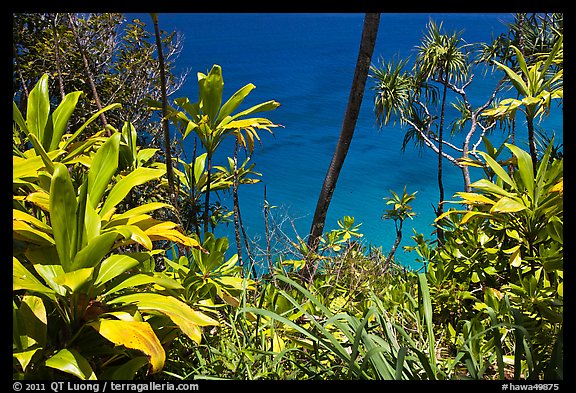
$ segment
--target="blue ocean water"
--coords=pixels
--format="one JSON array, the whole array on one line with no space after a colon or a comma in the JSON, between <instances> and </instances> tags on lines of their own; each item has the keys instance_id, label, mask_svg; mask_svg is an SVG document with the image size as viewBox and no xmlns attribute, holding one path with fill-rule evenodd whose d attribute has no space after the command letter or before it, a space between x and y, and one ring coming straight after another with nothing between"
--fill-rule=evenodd
<instances>
[{"instance_id":1,"label":"blue ocean water","mask_svg":"<svg viewBox=\"0 0 576 393\"><path fill-rule=\"evenodd\" d=\"M159 14L160 28L169 31L175 30L184 35L184 47L177 64L179 71L190 70L187 82L172 98L185 96L197 101L196 72L208 72L214 63L222 66L224 81L224 101L248 82L258 87L245 100L246 107L272 99L280 101L281 107L264 115L284 127L274 129L274 135L260 131L262 145L256 147L252 160L262 175L262 183L241 187L239 196L243 222L249 236L264 248L264 185L269 205L275 206L271 213L283 232L294 239L296 231L301 238L308 234L319 193L339 135L358 53L364 15L343 13L329 14ZM355 133L327 215L325 230L337 228L337 220L346 215L353 216L360 227L365 245L381 246L386 253L395 240L394 222L380 219L386 207L384 198L390 195L390 190L400 193L406 184L408 192L417 192L413 207L418 216L405 222L402 245L412 245L412 228L430 238L438 196L437 175L437 156L429 150L419 150L410 146L403 152L401 148L404 130L397 125L378 130L373 109L373 80L369 79ZM465 42L487 42L507 29L504 24L513 20L512 14L454 14L391 14L383 13L372 63L395 56L402 58L415 57L414 48L425 34L427 21L443 22L446 32L461 31ZM467 92L473 105L480 105L486 101L502 74L484 76L479 71ZM464 187L460 169L444 161L444 182L446 199ZM557 110L543 122L545 129L556 131L557 139L562 137L562 114ZM418 268L414 253L404 253L399 249L395 257L407 266ZM222 145L216 165L226 163L225 157L234 155L232 140ZM146 22L149 18L148 14L126 14L127 19L138 17ZM220 228L220 235L233 235L233 226ZM187 153L191 158L192 142L192 137L184 142ZM222 194L221 202L232 208L231 197ZM496 132L490 139L501 143L503 132ZM447 113L448 119L455 114L450 107Z\"/></svg>"}]
</instances>

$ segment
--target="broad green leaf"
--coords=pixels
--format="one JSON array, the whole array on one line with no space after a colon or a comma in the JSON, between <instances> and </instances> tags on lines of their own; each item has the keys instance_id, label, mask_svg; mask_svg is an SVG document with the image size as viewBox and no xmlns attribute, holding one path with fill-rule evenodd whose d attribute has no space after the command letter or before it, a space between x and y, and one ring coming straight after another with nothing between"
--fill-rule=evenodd
<instances>
[{"instance_id":1,"label":"broad green leaf","mask_svg":"<svg viewBox=\"0 0 576 393\"><path fill-rule=\"evenodd\" d=\"M148 162L151 158L152 159L158 150L159 149L151 148L146 148L138 151L137 156L137 166L141 166Z\"/></svg>"},{"instance_id":2,"label":"broad green leaf","mask_svg":"<svg viewBox=\"0 0 576 393\"><path fill-rule=\"evenodd\" d=\"M462 225L468 222L471 218L480 217L488 217L492 216L490 214L477 211L467 211L460 222L461 226Z\"/></svg>"},{"instance_id":3,"label":"broad green leaf","mask_svg":"<svg viewBox=\"0 0 576 393\"><path fill-rule=\"evenodd\" d=\"M165 172L165 170L139 167L117 182L109 193L99 214L101 217L105 216L108 212L124 199L129 192L136 186L140 185L152 180L160 178Z\"/></svg>"},{"instance_id":4,"label":"broad green leaf","mask_svg":"<svg viewBox=\"0 0 576 393\"><path fill-rule=\"evenodd\" d=\"M19 319L20 334L24 332L29 345L23 345L23 348L28 349L32 344L37 344L41 347L46 346L47 332L47 318L46 309L41 297L27 295L22 298L22 302L17 314Z\"/></svg>"},{"instance_id":5,"label":"broad green leaf","mask_svg":"<svg viewBox=\"0 0 576 393\"><path fill-rule=\"evenodd\" d=\"M85 236L84 240L86 244L84 246L95 238L100 235L101 231L101 221L100 217L97 212L88 198L86 202L85 207L84 222L81 224L84 228Z\"/></svg>"},{"instance_id":6,"label":"broad green leaf","mask_svg":"<svg viewBox=\"0 0 576 393\"><path fill-rule=\"evenodd\" d=\"M118 234L114 232L107 232L99 235L89 241L84 248L78 251L73 260L71 265L73 269L78 269L97 266L96 265L101 261L104 256L110 252Z\"/></svg>"},{"instance_id":7,"label":"broad green leaf","mask_svg":"<svg viewBox=\"0 0 576 393\"><path fill-rule=\"evenodd\" d=\"M54 291L47 287L36 278L30 271L25 268L19 260L15 257L13 257L13 277L12 281L13 291L15 291L23 289L31 292L35 292L45 294L50 297L54 297Z\"/></svg>"},{"instance_id":8,"label":"broad green leaf","mask_svg":"<svg viewBox=\"0 0 576 393\"><path fill-rule=\"evenodd\" d=\"M432 366L435 374L436 370L436 355L434 330L433 326L432 315L432 306L428 284L425 273L418 273L419 286L419 290L421 298L424 315L424 319L427 327L428 337L428 342L429 354Z\"/></svg>"},{"instance_id":9,"label":"broad green leaf","mask_svg":"<svg viewBox=\"0 0 576 393\"><path fill-rule=\"evenodd\" d=\"M25 372L33 357L37 352L42 350L42 348L37 347L29 350L25 350L17 352L13 351L13 356L17 359L21 366L24 372Z\"/></svg>"},{"instance_id":10,"label":"broad green leaf","mask_svg":"<svg viewBox=\"0 0 576 393\"><path fill-rule=\"evenodd\" d=\"M194 164L194 179L196 184L198 184L200 180L200 178L204 172L205 165L207 154L208 153L203 153L195 159Z\"/></svg>"},{"instance_id":11,"label":"broad green leaf","mask_svg":"<svg viewBox=\"0 0 576 393\"><path fill-rule=\"evenodd\" d=\"M121 134L115 133L98 149L92 161L88 175L88 192L92 206L96 208L100 201L113 176L118 169L118 154Z\"/></svg>"},{"instance_id":12,"label":"broad green leaf","mask_svg":"<svg viewBox=\"0 0 576 393\"><path fill-rule=\"evenodd\" d=\"M159 312L167 316L190 338L199 344L201 340L201 330L198 326L218 326L217 321L202 313L194 310L184 303L173 297L152 293L139 293L119 297L114 299L109 302L110 304L119 303L129 304L134 303L140 311Z\"/></svg>"},{"instance_id":13,"label":"broad green leaf","mask_svg":"<svg viewBox=\"0 0 576 393\"><path fill-rule=\"evenodd\" d=\"M23 159L17 156L13 156L13 163L12 167L14 180L26 177L31 177L36 178L38 174L37 173L38 170L45 166L44 159L40 156L36 156L29 158ZM61 155L66 152L62 150L57 150L46 153L48 157L52 162Z\"/></svg>"},{"instance_id":14,"label":"broad green leaf","mask_svg":"<svg viewBox=\"0 0 576 393\"><path fill-rule=\"evenodd\" d=\"M496 212L505 213L509 213L521 211L527 208L525 205L517 201L504 196L498 200L493 206L490 211L492 213Z\"/></svg>"},{"instance_id":15,"label":"broad green leaf","mask_svg":"<svg viewBox=\"0 0 576 393\"><path fill-rule=\"evenodd\" d=\"M563 224L561 220L556 216L552 216L546 226L546 230L550 237L555 241L563 245Z\"/></svg>"},{"instance_id":16,"label":"broad green leaf","mask_svg":"<svg viewBox=\"0 0 576 393\"><path fill-rule=\"evenodd\" d=\"M74 255L71 255L71 247L75 240L76 232L76 213L77 203L75 191L70 178L67 167L60 163L56 163L55 168L50 187L50 218L54 235L54 239L56 243L56 247L63 269L67 272L71 270L71 262Z\"/></svg>"},{"instance_id":17,"label":"broad green leaf","mask_svg":"<svg viewBox=\"0 0 576 393\"><path fill-rule=\"evenodd\" d=\"M76 350L71 348L69 349L63 349L45 361L46 366L57 369L61 371L75 376L83 380L97 380L96 376L87 360Z\"/></svg>"},{"instance_id":18,"label":"broad green leaf","mask_svg":"<svg viewBox=\"0 0 576 393\"><path fill-rule=\"evenodd\" d=\"M25 252L25 256L33 265L34 269L38 274L53 291L63 296L66 294L66 289L55 282L54 279L59 276L65 273L59 259L56 247L37 247L39 248L30 249Z\"/></svg>"},{"instance_id":19,"label":"broad green leaf","mask_svg":"<svg viewBox=\"0 0 576 393\"><path fill-rule=\"evenodd\" d=\"M43 146L50 146L44 142L44 133L48 120L50 109L50 105L48 87L48 74L43 74L35 86L30 92L28 98L26 120L27 127L31 135L35 135Z\"/></svg>"},{"instance_id":20,"label":"broad green leaf","mask_svg":"<svg viewBox=\"0 0 576 393\"><path fill-rule=\"evenodd\" d=\"M255 113L273 110L279 107L280 103L274 100L270 100L256 105L255 105L243 111L231 116L230 121L237 119L244 116L251 115Z\"/></svg>"},{"instance_id":21,"label":"broad green leaf","mask_svg":"<svg viewBox=\"0 0 576 393\"><path fill-rule=\"evenodd\" d=\"M128 147L132 157L131 163L135 168L137 165L137 147L136 143L137 139L137 135L135 127L129 122L125 122L122 128L122 135ZM155 151L157 149L150 149Z\"/></svg>"},{"instance_id":22,"label":"broad green leaf","mask_svg":"<svg viewBox=\"0 0 576 393\"><path fill-rule=\"evenodd\" d=\"M55 150L58 146L64 133L65 133L69 120L76 107L78 100L82 93L83 92L78 91L67 94L52 114L53 130L52 138L48 150Z\"/></svg>"},{"instance_id":23,"label":"broad green leaf","mask_svg":"<svg viewBox=\"0 0 576 393\"><path fill-rule=\"evenodd\" d=\"M224 104L221 109L215 124L219 124L223 119L232 114L232 113L243 101L246 97L256 86L251 83L249 83L234 93Z\"/></svg>"},{"instance_id":24,"label":"broad green leaf","mask_svg":"<svg viewBox=\"0 0 576 393\"><path fill-rule=\"evenodd\" d=\"M481 179L471 184L472 187L488 192L494 195L503 196L510 198L514 198L516 195L505 190L501 187L493 183L486 179Z\"/></svg>"},{"instance_id":25,"label":"broad green leaf","mask_svg":"<svg viewBox=\"0 0 576 393\"><path fill-rule=\"evenodd\" d=\"M54 164L48 155L45 149L37 138L34 134L28 134L29 141L30 141L35 151L41 158L48 172L52 174L54 170Z\"/></svg>"},{"instance_id":26,"label":"broad green leaf","mask_svg":"<svg viewBox=\"0 0 576 393\"><path fill-rule=\"evenodd\" d=\"M83 182L79 188L77 202L76 215L76 222L75 226L76 230L76 234L73 242L71 246L71 255L76 255L78 251L86 245L86 235L85 220L86 206L88 201L87 186L88 186L85 175L83 175Z\"/></svg>"},{"instance_id":27,"label":"broad green leaf","mask_svg":"<svg viewBox=\"0 0 576 393\"><path fill-rule=\"evenodd\" d=\"M50 246L55 244L54 239L44 231L38 230L34 228L24 221L14 220L13 223L13 238L16 239L21 240L27 243L30 243L41 246Z\"/></svg>"},{"instance_id":28,"label":"broad green leaf","mask_svg":"<svg viewBox=\"0 0 576 393\"><path fill-rule=\"evenodd\" d=\"M521 248L519 247L517 247L515 251L510 255L509 259L509 263L514 267L520 267L522 262L521 253Z\"/></svg>"},{"instance_id":29,"label":"broad green leaf","mask_svg":"<svg viewBox=\"0 0 576 393\"><path fill-rule=\"evenodd\" d=\"M88 119L82 126L77 129L71 137L67 139L67 141L63 144L62 148L65 149L76 139L76 137L103 113L109 110L122 107L118 102L113 104L109 105L102 109L97 112Z\"/></svg>"},{"instance_id":30,"label":"broad green leaf","mask_svg":"<svg viewBox=\"0 0 576 393\"><path fill-rule=\"evenodd\" d=\"M506 183L512 187L512 188L517 189L517 187L515 183L501 166L488 154L483 152L479 152L486 161L490 167L496 174L499 177Z\"/></svg>"},{"instance_id":31,"label":"broad green leaf","mask_svg":"<svg viewBox=\"0 0 576 393\"><path fill-rule=\"evenodd\" d=\"M35 205L46 212L49 212L49 195L46 191L38 190L40 191L33 192L29 194L25 197L25 201L29 202ZM52 229L51 226L49 232L52 233Z\"/></svg>"},{"instance_id":32,"label":"broad green leaf","mask_svg":"<svg viewBox=\"0 0 576 393\"><path fill-rule=\"evenodd\" d=\"M141 273L139 274L131 275L104 293L103 296L106 296L119 291L123 289L135 287L143 285L152 284L156 284L163 287L167 289L184 289L182 285L177 281L165 276L160 274L146 273Z\"/></svg>"},{"instance_id":33,"label":"broad green leaf","mask_svg":"<svg viewBox=\"0 0 576 393\"><path fill-rule=\"evenodd\" d=\"M222 76L222 68L218 65L214 65L207 76L198 72L198 83L200 99L200 103L203 113L208 116L212 125L216 125L215 121L221 105L224 82Z\"/></svg>"},{"instance_id":34,"label":"broad green leaf","mask_svg":"<svg viewBox=\"0 0 576 393\"><path fill-rule=\"evenodd\" d=\"M17 124L23 132L27 135L29 134L29 131L25 121L20 110L19 109L16 103L13 100L13 121L17 123Z\"/></svg>"},{"instance_id":35,"label":"broad green leaf","mask_svg":"<svg viewBox=\"0 0 576 393\"><path fill-rule=\"evenodd\" d=\"M156 221L153 225L147 227L144 232L152 241L157 240L167 240L182 244L187 247L197 248L199 249L201 248L200 244L197 240L186 235L176 229L176 224L169 222L165 222L153 220Z\"/></svg>"},{"instance_id":36,"label":"broad green leaf","mask_svg":"<svg viewBox=\"0 0 576 393\"><path fill-rule=\"evenodd\" d=\"M527 191L529 196L533 201L534 197L534 184L535 180L532 160L530 154L514 145L510 144L505 144L512 152L516 156L518 164L518 171L522 180L523 184Z\"/></svg>"},{"instance_id":37,"label":"broad green leaf","mask_svg":"<svg viewBox=\"0 0 576 393\"><path fill-rule=\"evenodd\" d=\"M516 90L523 96L527 96L530 94L528 87L520 75L519 75L514 71L505 65L495 61L498 67L504 71L511 81Z\"/></svg>"},{"instance_id":38,"label":"broad green leaf","mask_svg":"<svg viewBox=\"0 0 576 393\"><path fill-rule=\"evenodd\" d=\"M151 372L155 373L159 371L163 368L166 358L165 352L158 338L150 326L147 322L143 322L101 319L97 321L87 324L92 327L108 340L117 345L122 345L128 348L138 350L142 352L148 356L151 367Z\"/></svg>"},{"instance_id":39,"label":"broad green leaf","mask_svg":"<svg viewBox=\"0 0 576 393\"><path fill-rule=\"evenodd\" d=\"M128 243L132 242L136 242L144 247L148 250L152 250L153 246L152 242L150 238L142 229L135 225L115 225L106 230L105 229L105 233L110 233L114 232L120 234Z\"/></svg>"},{"instance_id":40,"label":"broad green leaf","mask_svg":"<svg viewBox=\"0 0 576 393\"><path fill-rule=\"evenodd\" d=\"M117 223L122 220L143 214L163 208L167 208L174 209L174 207L168 203L156 202L150 202L152 203L147 203L136 207L129 210L121 214L114 215L109 223L104 227L106 228L111 226L115 223Z\"/></svg>"},{"instance_id":41,"label":"broad green leaf","mask_svg":"<svg viewBox=\"0 0 576 393\"><path fill-rule=\"evenodd\" d=\"M80 269L65 273L54 278L54 280L56 283L69 289L70 293L74 293L81 288L91 280L94 272L94 267Z\"/></svg>"},{"instance_id":42,"label":"broad green leaf","mask_svg":"<svg viewBox=\"0 0 576 393\"><path fill-rule=\"evenodd\" d=\"M94 283L95 288L119 276L125 272L140 264L138 260L128 255L122 254L114 254L102 261L97 277Z\"/></svg>"}]
</instances>

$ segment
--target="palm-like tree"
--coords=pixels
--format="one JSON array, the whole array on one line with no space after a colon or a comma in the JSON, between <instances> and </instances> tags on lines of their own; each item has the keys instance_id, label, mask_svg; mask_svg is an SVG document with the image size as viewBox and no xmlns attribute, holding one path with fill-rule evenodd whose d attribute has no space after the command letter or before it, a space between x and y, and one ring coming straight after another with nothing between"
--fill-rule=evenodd
<instances>
[{"instance_id":1,"label":"palm-like tree","mask_svg":"<svg viewBox=\"0 0 576 393\"><path fill-rule=\"evenodd\" d=\"M513 46L519 66L520 72L518 73L509 67L499 62L495 62L505 73L520 97L501 100L500 105L485 112L485 115L500 118L509 116L513 117L519 108L524 114L527 122L529 149L535 172L537 165L537 154L534 130L534 121L537 116L542 116L550 110L552 99L563 99L563 68L554 67L562 64L563 56L563 35L560 35L552 50L541 60L536 61L533 65L528 66L524 57L519 49Z\"/></svg>"},{"instance_id":2,"label":"palm-like tree","mask_svg":"<svg viewBox=\"0 0 576 393\"><path fill-rule=\"evenodd\" d=\"M384 198L387 205L391 205L391 209L386 210L382 217L384 219L390 219L394 221L396 232L396 239L388 256L387 257L383 266L383 272L387 269L402 239L402 229L404 220L408 218L412 219L415 215L409 203L415 199L416 192L409 194L406 191L406 186L404 186L402 197L390 189L392 196Z\"/></svg>"},{"instance_id":3,"label":"palm-like tree","mask_svg":"<svg viewBox=\"0 0 576 393\"><path fill-rule=\"evenodd\" d=\"M438 133L438 173L439 201L436 213L439 215L443 213L444 189L442 177L443 170L442 165L443 137L445 113L445 106L448 87L449 83L462 81L467 76L468 70L468 56L464 50L465 46L460 38L461 32L456 32L451 35L442 33L442 22L438 25L431 20L427 26L427 33L423 39L421 45L417 47L417 55L415 63L416 79L422 81L432 80L443 85ZM440 241L443 233L439 230Z\"/></svg>"},{"instance_id":4,"label":"palm-like tree","mask_svg":"<svg viewBox=\"0 0 576 393\"><path fill-rule=\"evenodd\" d=\"M188 98L181 98L174 100L184 111L172 111L172 118L183 127L183 139L192 132L196 133L206 152L207 186L205 196L204 219L204 234L208 233L212 160L214 154L225 138L233 135L241 146L253 152L255 141L260 140L257 130L262 129L271 132L270 128L279 126L266 118L252 117L246 117L256 113L275 109L281 105L273 99L253 106L236 114L232 114L241 104L250 92L254 89L255 85L249 83L237 91L222 105L222 97L224 82L220 65L214 65L208 74L198 73L199 101L191 103Z\"/></svg>"}]
</instances>

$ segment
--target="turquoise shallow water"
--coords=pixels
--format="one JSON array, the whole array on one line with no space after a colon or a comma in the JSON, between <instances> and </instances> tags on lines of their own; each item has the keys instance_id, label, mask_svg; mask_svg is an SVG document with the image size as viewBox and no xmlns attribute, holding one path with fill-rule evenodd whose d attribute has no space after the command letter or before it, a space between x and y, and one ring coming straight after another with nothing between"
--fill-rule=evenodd
<instances>
[{"instance_id":1,"label":"turquoise shallow water","mask_svg":"<svg viewBox=\"0 0 576 393\"><path fill-rule=\"evenodd\" d=\"M308 233L320 189L338 138L356 61L364 14L336 14L160 14L160 28L170 31L176 30L184 35L184 48L178 61L178 68L190 70L187 82L174 97L187 96L194 102L197 98L196 71L207 73L214 63L222 66L225 84L224 93L225 99L247 83L253 83L258 87L247 97L246 106L272 99L279 101L282 107L265 115L284 128L275 129L274 135L261 132L262 146L257 146L252 159L262 176L263 183L240 188L240 201L243 219L248 235L264 246L263 193L266 185L268 203L277 207L272 210L276 220L284 222L283 231L293 237L294 230L286 218L292 221L295 229L302 238ZM405 184L409 192L419 192L412 205L417 215L414 220L405 222L402 245L412 245L412 228L430 237L434 215L432 206L437 204L436 156L429 150L420 151L409 146L403 153L401 148L404 131L397 125L378 130L373 112L373 81L369 79L355 134L331 203L325 229L337 228L336 221L345 215L353 216L361 226L364 242L389 250L395 239L394 223L381 218L390 189L401 192ZM512 21L511 14L414 14L382 14L373 63L382 58L415 56L413 50L424 35L428 18L443 22L447 32L464 30L462 36L467 42L488 41L507 29L503 23ZM482 104L488 97L501 74L485 77L478 72L467 92L473 105ZM444 170L445 194L447 198L463 188L462 171L445 161ZM562 115L556 110L544 123L545 129L554 129L561 139L562 133ZM399 250L396 255L403 264L418 268L414 262L415 254L406 254ZM233 153L232 142L221 146L220 163ZM127 14L127 18L139 17L145 21L149 20L148 14ZM220 230L219 235L234 235L231 226ZM490 138L495 143L502 140L502 132L497 132ZM231 198L224 195L221 202L231 207ZM190 138L185 144L190 158L192 147ZM449 117L455 113L448 110Z\"/></svg>"}]
</instances>

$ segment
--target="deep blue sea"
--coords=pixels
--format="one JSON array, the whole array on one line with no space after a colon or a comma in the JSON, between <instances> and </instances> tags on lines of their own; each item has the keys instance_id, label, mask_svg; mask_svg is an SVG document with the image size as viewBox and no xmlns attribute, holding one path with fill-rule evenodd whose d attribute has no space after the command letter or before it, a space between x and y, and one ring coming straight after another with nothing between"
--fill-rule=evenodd
<instances>
[{"instance_id":1,"label":"deep blue sea","mask_svg":"<svg viewBox=\"0 0 576 393\"><path fill-rule=\"evenodd\" d=\"M275 207L271 213L283 232L294 239L295 231L303 238L308 234L319 193L339 135L357 59L364 15L343 13L241 14L159 14L160 29L179 32L184 38L184 46L177 63L177 72L189 71L186 83L171 99L187 96L194 102L198 97L196 72L207 73L214 63L222 66L224 81L224 101L248 82L257 85L245 101L244 108L272 99L279 101L282 107L263 115L284 127L274 129L273 135L260 131L262 146L257 146L252 158L256 171L262 174L262 183L241 187L239 196L243 222L249 236L264 248L263 199L266 185L268 203ZM417 192L413 207L417 215L414 219L405 221L402 245L413 245L412 227L431 239L432 222L435 217L432 206L438 202L437 157L433 152L409 146L403 153L401 149L404 130L398 125L379 130L373 110L374 80L369 78L356 130L327 215L325 230L337 228L337 220L346 215L354 217L364 235L362 241L367 245L381 246L386 253L395 240L394 222L380 219L386 207L384 198L393 190L400 194L406 184L408 192ZM432 19L438 23L442 21L446 32L462 31L462 37L467 43L486 42L507 30L505 24L513 20L512 14L484 13L423 14L417 13L401 14L383 13L381 19L377 42L372 61L376 65L381 58L388 59L394 56L415 58L414 48L425 35L427 22ZM488 99L502 73L485 77L482 72L477 72L467 92L472 105L480 105ZM446 199L464 187L460 170L445 160L444 179ZM561 110L556 110L541 124L548 130L554 130L561 141L563 127ZM400 248L395 255L406 266L417 268L416 253L404 253ZM222 144L217 164L226 164L225 157L233 155L233 143ZM149 14L126 14L127 19L139 18L151 26ZM229 234L233 245L233 224L221 229L219 235ZM503 132L495 132L490 138L495 144L503 139ZM186 153L191 157L193 138L185 140ZM222 194L221 203L232 208L231 197ZM525 138L525 128L520 120L517 139ZM456 113L449 107L447 123Z\"/></svg>"}]
</instances>

